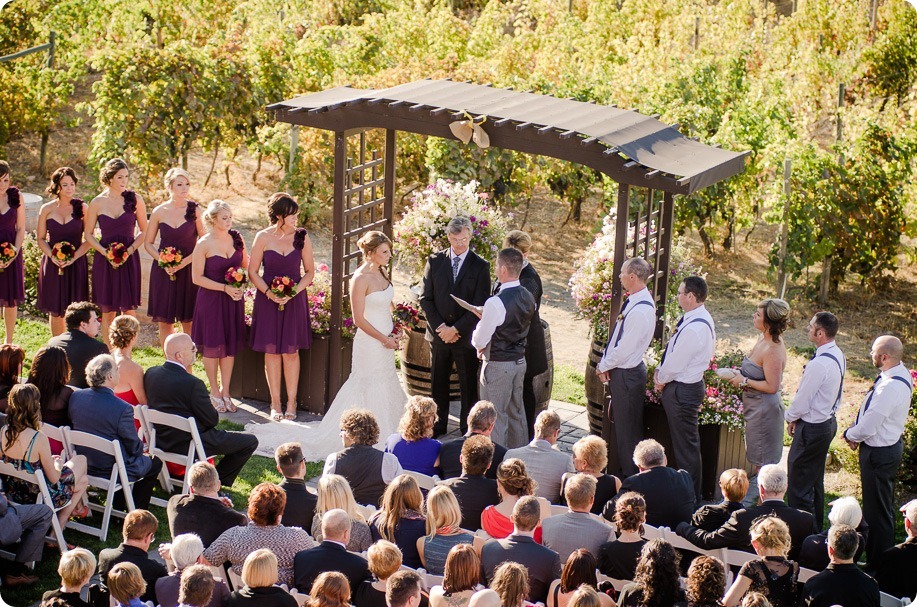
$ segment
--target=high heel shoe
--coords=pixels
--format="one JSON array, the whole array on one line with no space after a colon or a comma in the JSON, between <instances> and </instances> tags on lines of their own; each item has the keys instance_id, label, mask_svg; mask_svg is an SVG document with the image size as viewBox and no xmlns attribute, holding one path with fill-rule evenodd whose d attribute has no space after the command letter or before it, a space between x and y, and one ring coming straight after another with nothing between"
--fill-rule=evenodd
<instances>
[{"instance_id":1,"label":"high heel shoe","mask_svg":"<svg viewBox=\"0 0 917 607\"><path fill-rule=\"evenodd\" d=\"M226 411L233 413L237 411L237 407L232 400L231 397L222 397Z\"/></svg>"},{"instance_id":2,"label":"high heel shoe","mask_svg":"<svg viewBox=\"0 0 917 607\"><path fill-rule=\"evenodd\" d=\"M226 409L224 401L219 397L217 397L211 394L210 397L211 402L215 409L219 413L225 413Z\"/></svg>"}]
</instances>

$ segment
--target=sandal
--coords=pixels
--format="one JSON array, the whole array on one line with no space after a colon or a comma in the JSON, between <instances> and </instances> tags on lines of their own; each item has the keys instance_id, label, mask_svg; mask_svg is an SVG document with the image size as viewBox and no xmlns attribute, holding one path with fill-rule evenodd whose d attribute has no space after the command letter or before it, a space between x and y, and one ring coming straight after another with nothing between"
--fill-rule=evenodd
<instances>
[{"instance_id":1,"label":"sandal","mask_svg":"<svg viewBox=\"0 0 917 607\"><path fill-rule=\"evenodd\" d=\"M59 549L59 543L55 540L46 540L44 544L45 547L52 550ZM77 547L74 545L66 542L67 550L73 550Z\"/></svg>"},{"instance_id":2,"label":"sandal","mask_svg":"<svg viewBox=\"0 0 917 607\"><path fill-rule=\"evenodd\" d=\"M230 397L222 397L227 412L233 413L237 411L237 407Z\"/></svg>"},{"instance_id":3,"label":"sandal","mask_svg":"<svg viewBox=\"0 0 917 607\"><path fill-rule=\"evenodd\" d=\"M78 519L89 517L91 515L91 511L88 505L84 503L82 503L71 512L71 518Z\"/></svg>"},{"instance_id":4,"label":"sandal","mask_svg":"<svg viewBox=\"0 0 917 607\"><path fill-rule=\"evenodd\" d=\"M215 409L219 413L226 413L226 408L224 402L222 399L211 394L210 397L211 402Z\"/></svg>"},{"instance_id":5,"label":"sandal","mask_svg":"<svg viewBox=\"0 0 917 607\"><path fill-rule=\"evenodd\" d=\"M278 410L275 410L271 409L270 418L273 422L274 421L278 422L283 420L284 416L282 412Z\"/></svg>"},{"instance_id":6,"label":"sandal","mask_svg":"<svg viewBox=\"0 0 917 607\"><path fill-rule=\"evenodd\" d=\"M295 409L293 410L288 410L284 413L283 418L286 420L290 420L292 421L296 419L297 415L297 413Z\"/></svg>"}]
</instances>

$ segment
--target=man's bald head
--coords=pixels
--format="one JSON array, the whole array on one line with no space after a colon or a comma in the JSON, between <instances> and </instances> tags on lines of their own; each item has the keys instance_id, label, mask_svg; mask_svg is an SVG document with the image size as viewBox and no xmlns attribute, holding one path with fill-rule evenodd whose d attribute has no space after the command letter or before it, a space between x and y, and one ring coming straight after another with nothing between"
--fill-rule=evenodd
<instances>
[{"instance_id":1,"label":"man's bald head","mask_svg":"<svg viewBox=\"0 0 917 607\"><path fill-rule=\"evenodd\" d=\"M904 350L903 344L899 338L891 335L884 335L877 338L873 344L873 354L878 355L883 354L887 355L893 364L893 366L899 364L903 358Z\"/></svg>"},{"instance_id":2,"label":"man's bald head","mask_svg":"<svg viewBox=\"0 0 917 607\"><path fill-rule=\"evenodd\" d=\"M346 543L347 539L347 534L351 528L352 522L350 517L346 511L342 509L332 509L325 513L322 518L321 523L322 534L325 539Z\"/></svg>"},{"instance_id":3,"label":"man's bald head","mask_svg":"<svg viewBox=\"0 0 917 607\"><path fill-rule=\"evenodd\" d=\"M167 337L164 343L164 351L166 359L177 362L176 355L182 351L191 348L193 344L189 335L185 333L173 333Z\"/></svg>"}]
</instances>

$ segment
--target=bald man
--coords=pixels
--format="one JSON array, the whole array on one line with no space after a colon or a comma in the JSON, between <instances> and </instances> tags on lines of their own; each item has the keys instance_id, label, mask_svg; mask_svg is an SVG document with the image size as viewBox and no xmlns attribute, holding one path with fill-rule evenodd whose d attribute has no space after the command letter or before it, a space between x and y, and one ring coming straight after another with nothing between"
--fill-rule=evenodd
<instances>
[{"instance_id":1,"label":"bald man","mask_svg":"<svg viewBox=\"0 0 917 607\"><path fill-rule=\"evenodd\" d=\"M258 439L252 434L220 430L216 428L219 418L217 411L212 406L207 388L203 381L192 374L191 369L196 357L197 349L189 335L182 333L176 333L167 337L164 344L166 362L160 366L151 367L144 373L144 386L150 408L167 413L195 419L207 456L224 455L216 467L222 485L229 487L258 446ZM187 453L190 441L190 434L168 427L158 427L157 432L157 446L169 452Z\"/></svg>"},{"instance_id":2,"label":"bald man","mask_svg":"<svg viewBox=\"0 0 917 607\"><path fill-rule=\"evenodd\" d=\"M302 592L307 593L311 591L315 579L324 571L336 571L346 576L351 588L355 589L365 580L370 579L371 575L367 561L363 556L347 551L347 545L350 540L352 520L346 511L339 509L332 509L325 513L321 520L321 525L323 540L320 545L298 552L294 558L294 585Z\"/></svg>"},{"instance_id":3,"label":"bald man","mask_svg":"<svg viewBox=\"0 0 917 607\"><path fill-rule=\"evenodd\" d=\"M875 339L870 353L874 364L880 371L871 390L867 394L857 416L856 422L844 432L844 438L851 449L858 449L863 498L863 516L870 528L866 544L867 563L872 564L886 550L894 545L895 504L894 499L895 477L902 460L903 450L902 436L909 410L913 385L909 370L902 364L903 344L896 336L884 335Z\"/></svg>"}]
</instances>

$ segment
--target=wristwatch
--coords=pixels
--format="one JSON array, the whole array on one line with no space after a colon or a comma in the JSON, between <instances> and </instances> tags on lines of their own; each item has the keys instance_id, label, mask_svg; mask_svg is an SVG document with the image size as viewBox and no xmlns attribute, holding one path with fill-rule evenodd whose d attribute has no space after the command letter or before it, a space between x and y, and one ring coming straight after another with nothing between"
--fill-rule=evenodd
<instances>
[{"instance_id":1,"label":"wristwatch","mask_svg":"<svg viewBox=\"0 0 917 607\"><path fill-rule=\"evenodd\" d=\"M745 388L747 387L748 380L749 378L748 377L743 375L743 378L740 384L740 387L744 389Z\"/></svg>"}]
</instances>

